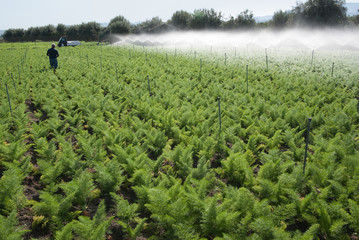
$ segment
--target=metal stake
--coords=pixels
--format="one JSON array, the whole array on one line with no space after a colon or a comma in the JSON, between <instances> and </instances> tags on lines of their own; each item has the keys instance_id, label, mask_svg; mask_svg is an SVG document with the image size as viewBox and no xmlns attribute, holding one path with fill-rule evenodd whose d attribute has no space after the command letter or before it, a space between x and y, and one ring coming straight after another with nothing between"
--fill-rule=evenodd
<instances>
[{"instance_id":1,"label":"metal stake","mask_svg":"<svg viewBox=\"0 0 359 240\"><path fill-rule=\"evenodd\" d=\"M308 118L308 124L306 136L306 145L305 150L304 161L303 170L303 174L305 174L306 161L307 157L308 146L309 140L310 126L312 118Z\"/></svg>"}]
</instances>

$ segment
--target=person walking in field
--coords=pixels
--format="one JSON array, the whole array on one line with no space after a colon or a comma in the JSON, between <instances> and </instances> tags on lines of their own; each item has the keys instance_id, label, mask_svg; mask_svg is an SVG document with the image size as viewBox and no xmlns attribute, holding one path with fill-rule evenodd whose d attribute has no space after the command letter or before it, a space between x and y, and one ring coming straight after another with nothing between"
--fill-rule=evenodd
<instances>
[{"instance_id":1,"label":"person walking in field","mask_svg":"<svg viewBox=\"0 0 359 240\"><path fill-rule=\"evenodd\" d=\"M50 64L51 66L54 70L55 71L58 65L57 57L59 57L59 53L58 52L55 48L55 44L53 43L52 42L52 46L47 52L47 56L49 56Z\"/></svg>"}]
</instances>

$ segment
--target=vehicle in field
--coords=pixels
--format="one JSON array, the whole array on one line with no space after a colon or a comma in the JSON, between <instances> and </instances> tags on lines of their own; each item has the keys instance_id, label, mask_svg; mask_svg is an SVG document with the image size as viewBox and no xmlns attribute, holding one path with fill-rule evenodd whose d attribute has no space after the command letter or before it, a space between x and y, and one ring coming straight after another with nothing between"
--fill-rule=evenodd
<instances>
[{"instance_id":1,"label":"vehicle in field","mask_svg":"<svg viewBox=\"0 0 359 240\"><path fill-rule=\"evenodd\" d=\"M77 46L81 44L80 41L76 40L72 41L67 41L66 37L61 37L58 42L58 47L67 46Z\"/></svg>"}]
</instances>

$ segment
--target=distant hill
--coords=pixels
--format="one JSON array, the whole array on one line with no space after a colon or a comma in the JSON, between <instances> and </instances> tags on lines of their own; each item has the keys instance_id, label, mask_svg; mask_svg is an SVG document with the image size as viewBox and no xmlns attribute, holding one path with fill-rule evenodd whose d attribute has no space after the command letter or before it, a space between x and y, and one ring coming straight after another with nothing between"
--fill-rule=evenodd
<instances>
[{"instance_id":1,"label":"distant hill","mask_svg":"<svg viewBox=\"0 0 359 240\"><path fill-rule=\"evenodd\" d=\"M266 22L271 20L273 16L274 15L268 15L266 16L262 16L254 17L255 21L258 23Z\"/></svg>"},{"instance_id":2,"label":"distant hill","mask_svg":"<svg viewBox=\"0 0 359 240\"><path fill-rule=\"evenodd\" d=\"M345 4L345 6L347 9L347 13L350 17L351 16L359 14L358 11L359 7L359 3L351 3L349 2Z\"/></svg>"}]
</instances>

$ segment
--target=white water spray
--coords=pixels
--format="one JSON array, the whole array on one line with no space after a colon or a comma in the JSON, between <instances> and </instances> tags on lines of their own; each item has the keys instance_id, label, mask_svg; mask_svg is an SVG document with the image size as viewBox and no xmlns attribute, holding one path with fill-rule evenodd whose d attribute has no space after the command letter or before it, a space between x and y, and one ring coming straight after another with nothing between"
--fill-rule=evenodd
<instances>
[{"instance_id":1,"label":"white water spray","mask_svg":"<svg viewBox=\"0 0 359 240\"><path fill-rule=\"evenodd\" d=\"M161 46L164 48L168 48L207 49L211 47L216 49L235 48L246 48L250 47L259 48L297 48L314 50L323 48L337 50L341 49L354 50L359 50L359 30L294 30L280 31L261 30L257 31L229 32L202 31L192 32L173 32L162 34L147 34L120 36L117 45L132 44L143 46Z\"/></svg>"}]
</instances>

